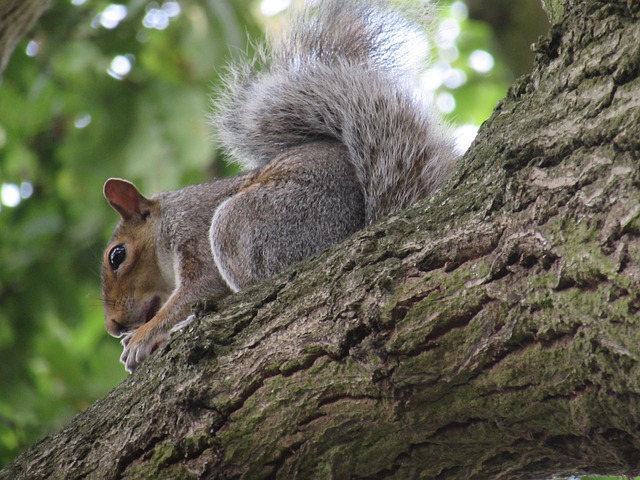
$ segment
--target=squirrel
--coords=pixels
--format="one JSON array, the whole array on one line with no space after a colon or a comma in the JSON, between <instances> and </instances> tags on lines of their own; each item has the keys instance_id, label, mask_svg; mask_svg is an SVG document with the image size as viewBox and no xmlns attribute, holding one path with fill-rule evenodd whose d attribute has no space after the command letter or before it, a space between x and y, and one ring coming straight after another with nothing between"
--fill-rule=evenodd
<instances>
[{"instance_id":1,"label":"squirrel","mask_svg":"<svg viewBox=\"0 0 640 480\"><path fill-rule=\"evenodd\" d=\"M410 19L416 16L380 0L325 0L293 17L289 29L263 49L258 59L233 67L212 119L222 148L246 170L237 176L144 197L131 182L111 177L104 185L104 197L121 217L103 258L102 285L106 329L111 335L124 338L121 359L130 374L168 339L172 331L190 316L192 305L205 298L221 298L280 272L286 267L316 254L384 216L404 208L433 193L450 176L457 159L452 134L438 120L430 104L419 94L418 69L426 51L426 39L420 26Z\"/></svg>"}]
</instances>

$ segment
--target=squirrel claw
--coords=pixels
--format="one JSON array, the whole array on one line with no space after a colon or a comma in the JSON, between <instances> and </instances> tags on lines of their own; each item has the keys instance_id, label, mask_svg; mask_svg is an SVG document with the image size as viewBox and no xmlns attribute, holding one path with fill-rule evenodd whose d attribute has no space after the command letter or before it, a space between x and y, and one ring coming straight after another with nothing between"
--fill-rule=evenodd
<instances>
[{"instance_id":1,"label":"squirrel claw","mask_svg":"<svg viewBox=\"0 0 640 480\"><path fill-rule=\"evenodd\" d=\"M183 329L192 323L196 318L195 314L191 314L184 320L179 322L171 328L170 332L171 334L179 331Z\"/></svg>"},{"instance_id":2,"label":"squirrel claw","mask_svg":"<svg viewBox=\"0 0 640 480\"><path fill-rule=\"evenodd\" d=\"M168 339L168 335L155 335L151 332L146 332L139 329L126 335L121 341L124 348L120 358L120 360L125 366L126 371L131 373L154 352L160 347L166 343Z\"/></svg>"},{"instance_id":3,"label":"squirrel claw","mask_svg":"<svg viewBox=\"0 0 640 480\"><path fill-rule=\"evenodd\" d=\"M135 330L133 331L131 331L124 334L121 339L120 342L124 349L129 343L135 332Z\"/></svg>"}]
</instances>

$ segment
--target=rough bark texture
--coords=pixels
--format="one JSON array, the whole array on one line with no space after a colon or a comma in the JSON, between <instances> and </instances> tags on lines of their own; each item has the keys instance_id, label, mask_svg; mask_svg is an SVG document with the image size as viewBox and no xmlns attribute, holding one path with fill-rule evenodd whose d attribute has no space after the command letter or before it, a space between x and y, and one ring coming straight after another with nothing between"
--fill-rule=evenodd
<instances>
[{"instance_id":1,"label":"rough bark texture","mask_svg":"<svg viewBox=\"0 0 640 480\"><path fill-rule=\"evenodd\" d=\"M560 22L565 12L565 4L570 4L572 0L541 0L543 8L547 14L549 19L552 24L555 24Z\"/></svg>"},{"instance_id":2,"label":"rough bark texture","mask_svg":"<svg viewBox=\"0 0 640 480\"><path fill-rule=\"evenodd\" d=\"M3 72L7 65L12 52L18 42L31 28L35 22L45 10L49 4L49 0L0 0L0 73Z\"/></svg>"},{"instance_id":3,"label":"rough bark texture","mask_svg":"<svg viewBox=\"0 0 640 480\"><path fill-rule=\"evenodd\" d=\"M38 443L0 473L0 479L39 478L539 478L572 473L640 474L640 83L640 3L634 0L584 1L573 7L538 50L536 71L513 86L484 127L453 181L437 198L367 229L326 254L267 283L226 300L175 339L122 384L56 434Z\"/></svg>"}]
</instances>

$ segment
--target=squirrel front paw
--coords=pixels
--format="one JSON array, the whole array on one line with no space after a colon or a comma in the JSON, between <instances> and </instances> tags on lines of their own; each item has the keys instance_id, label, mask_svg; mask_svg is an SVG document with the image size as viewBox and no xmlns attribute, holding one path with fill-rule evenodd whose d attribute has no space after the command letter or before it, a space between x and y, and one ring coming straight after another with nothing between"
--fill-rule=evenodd
<instances>
[{"instance_id":1,"label":"squirrel front paw","mask_svg":"<svg viewBox=\"0 0 640 480\"><path fill-rule=\"evenodd\" d=\"M159 329L149 328L149 324L145 324L134 331L126 334L121 341L124 349L119 360L125 365L126 372L133 373L136 368L154 352L160 347L168 342L169 336L168 332L159 331Z\"/></svg>"}]
</instances>

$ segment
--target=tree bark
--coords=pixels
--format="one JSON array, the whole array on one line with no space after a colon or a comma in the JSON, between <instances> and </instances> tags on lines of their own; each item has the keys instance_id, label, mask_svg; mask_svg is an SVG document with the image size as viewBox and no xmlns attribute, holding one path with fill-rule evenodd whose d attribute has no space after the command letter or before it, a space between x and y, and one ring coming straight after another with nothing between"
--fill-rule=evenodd
<instances>
[{"instance_id":1,"label":"tree bark","mask_svg":"<svg viewBox=\"0 0 640 480\"><path fill-rule=\"evenodd\" d=\"M29 30L46 9L49 3L49 0L0 0L0 73L3 72L16 45Z\"/></svg>"},{"instance_id":2,"label":"tree bark","mask_svg":"<svg viewBox=\"0 0 640 480\"><path fill-rule=\"evenodd\" d=\"M538 49L535 72L515 83L484 127L450 184L434 198L363 231L325 254L216 305L204 305L207 314L175 338L123 383L56 434L41 441L0 472L0 478L339 478L538 478L579 473L640 474L640 109L640 4L634 0L583 0L574 4Z\"/></svg>"}]
</instances>

